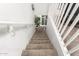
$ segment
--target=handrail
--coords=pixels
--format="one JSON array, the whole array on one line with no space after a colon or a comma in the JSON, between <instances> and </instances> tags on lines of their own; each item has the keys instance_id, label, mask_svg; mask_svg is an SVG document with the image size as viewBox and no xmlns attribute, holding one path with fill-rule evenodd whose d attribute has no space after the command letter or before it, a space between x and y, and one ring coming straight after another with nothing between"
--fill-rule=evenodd
<instances>
[{"instance_id":1,"label":"handrail","mask_svg":"<svg viewBox=\"0 0 79 59\"><path fill-rule=\"evenodd\" d=\"M0 24L32 24L30 23L24 22L20 22L12 21L0 21Z\"/></svg>"},{"instance_id":2,"label":"handrail","mask_svg":"<svg viewBox=\"0 0 79 59\"><path fill-rule=\"evenodd\" d=\"M58 31L57 31L60 34L59 36L60 36L62 39L61 41L63 41L64 42L64 46L62 46L68 48L69 45L72 45L70 43L73 43L73 41L75 41L78 36L79 36L79 28L76 28L76 25L79 25L78 23L79 22L79 4L78 3L65 3L65 6L64 5L62 6L61 7L59 6L61 10L59 10L59 14L57 15L58 17L53 19L55 19L55 26ZM79 45L77 45L74 48L71 48L71 50L68 49L68 52L67 53L71 54L79 50ZM74 33L71 33L76 28L78 30L74 31ZM54 15L57 13L54 13ZM63 7L64 6L64 8ZM71 36L69 37L69 36ZM59 4L58 4L59 5ZM56 9L57 10L57 9ZM52 18L52 17L51 17ZM58 40L59 40L59 39ZM75 44L75 43L74 43Z\"/></svg>"}]
</instances>

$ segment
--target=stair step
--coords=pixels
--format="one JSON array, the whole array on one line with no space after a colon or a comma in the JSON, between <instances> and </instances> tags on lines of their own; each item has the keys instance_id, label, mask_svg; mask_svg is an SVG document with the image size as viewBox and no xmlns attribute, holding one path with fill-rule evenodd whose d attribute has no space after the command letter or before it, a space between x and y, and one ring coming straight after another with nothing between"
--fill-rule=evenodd
<instances>
[{"instance_id":1,"label":"stair step","mask_svg":"<svg viewBox=\"0 0 79 59\"><path fill-rule=\"evenodd\" d=\"M30 40L50 40L47 38L33 38Z\"/></svg>"},{"instance_id":2,"label":"stair step","mask_svg":"<svg viewBox=\"0 0 79 59\"><path fill-rule=\"evenodd\" d=\"M22 54L22 56L57 56L57 52L55 50L51 49L42 49L38 50L24 50Z\"/></svg>"},{"instance_id":3,"label":"stair step","mask_svg":"<svg viewBox=\"0 0 79 59\"><path fill-rule=\"evenodd\" d=\"M48 36L45 34L34 34L36 35L32 35L35 36Z\"/></svg>"},{"instance_id":4,"label":"stair step","mask_svg":"<svg viewBox=\"0 0 79 59\"><path fill-rule=\"evenodd\" d=\"M26 47L26 51L28 49L50 49L48 48L53 49L55 48L50 44L30 44Z\"/></svg>"},{"instance_id":5,"label":"stair step","mask_svg":"<svg viewBox=\"0 0 79 59\"><path fill-rule=\"evenodd\" d=\"M44 30L42 31L36 31L32 38L30 42L26 48L26 49L22 51L22 56L58 56L57 51L56 50L50 42L50 41L45 31Z\"/></svg>"},{"instance_id":6,"label":"stair step","mask_svg":"<svg viewBox=\"0 0 79 59\"><path fill-rule=\"evenodd\" d=\"M35 33L34 36L41 35L39 36L43 35L46 36L44 35L48 36L47 35L46 33Z\"/></svg>"},{"instance_id":7,"label":"stair step","mask_svg":"<svg viewBox=\"0 0 79 59\"><path fill-rule=\"evenodd\" d=\"M32 35L36 37L37 36L38 37L39 36L43 37L47 37L47 35L43 34L34 34L36 35Z\"/></svg>"},{"instance_id":8,"label":"stair step","mask_svg":"<svg viewBox=\"0 0 79 59\"><path fill-rule=\"evenodd\" d=\"M35 34L32 36L48 36L45 34Z\"/></svg>"},{"instance_id":9,"label":"stair step","mask_svg":"<svg viewBox=\"0 0 79 59\"><path fill-rule=\"evenodd\" d=\"M39 40L41 39L38 40L34 39L36 40L31 40L31 42L29 43L34 44L39 44L46 43L50 43L50 41L48 40L41 40L43 39Z\"/></svg>"},{"instance_id":10,"label":"stair step","mask_svg":"<svg viewBox=\"0 0 79 59\"><path fill-rule=\"evenodd\" d=\"M40 38L42 37L38 38L32 38L32 40L48 40L48 38L44 37L46 38Z\"/></svg>"},{"instance_id":11,"label":"stair step","mask_svg":"<svg viewBox=\"0 0 79 59\"><path fill-rule=\"evenodd\" d=\"M37 35L39 36L35 35L34 34L33 38L49 38L47 36Z\"/></svg>"}]
</instances>

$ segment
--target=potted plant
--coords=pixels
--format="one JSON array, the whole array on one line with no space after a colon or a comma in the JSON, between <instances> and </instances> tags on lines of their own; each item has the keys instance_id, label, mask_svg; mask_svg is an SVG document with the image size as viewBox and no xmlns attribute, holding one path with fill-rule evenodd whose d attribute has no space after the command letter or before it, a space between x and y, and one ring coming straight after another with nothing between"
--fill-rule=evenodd
<instances>
[{"instance_id":1,"label":"potted plant","mask_svg":"<svg viewBox=\"0 0 79 59\"><path fill-rule=\"evenodd\" d=\"M40 26L40 17L35 17L35 23L36 27Z\"/></svg>"}]
</instances>

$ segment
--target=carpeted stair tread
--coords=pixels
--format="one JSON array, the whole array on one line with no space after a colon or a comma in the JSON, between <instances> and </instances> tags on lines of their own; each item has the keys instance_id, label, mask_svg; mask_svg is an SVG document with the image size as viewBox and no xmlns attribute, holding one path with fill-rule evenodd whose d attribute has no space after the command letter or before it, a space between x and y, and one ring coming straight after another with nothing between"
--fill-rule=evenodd
<instances>
[{"instance_id":1,"label":"carpeted stair tread","mask_svg":"<svg viewBox=\"0 0 79 59\"><path fill-rule=\"evenodd\" d=\"M41 31L36 31L33 36L31 40L27 46L25 50L22 51L22 56L57 56L58 55L56 50L51 43L45 31L43 30Z\"/></svg>"},{"instance_id":2,"label":"carpeted stair tread","mask_svg":"<svg viewBox=\"0 0 79 59\"><path fill-rule=\"evenodd\" d=\"M33 50L25 50L23 54L21 55L26 56L56 56L57 54L57 52L52 49L43 49L35 50L31 49Z\"/></svg>"},{"instance_id":3,"label":"carpeted stair tread","mask_svg":"<svg viewBox=\"0 0 79 59\"><path fill-rule=\"evenodd\" d=\"M55 49L51 46L53 45L47 44L29 44L26 49L26 50L29 49Z\"/></svg>"},{"instance_id":4,"label":"carpeted stair tread","mask_svg":"<svg viewBox=\"0 0 79 59\"><path fill-rule=\"evenodd\" d=\"M50 43L50 41L48 40L33 40L29 43L35 44L39 44L46 43Z\"/></svg>"}]
</instances>

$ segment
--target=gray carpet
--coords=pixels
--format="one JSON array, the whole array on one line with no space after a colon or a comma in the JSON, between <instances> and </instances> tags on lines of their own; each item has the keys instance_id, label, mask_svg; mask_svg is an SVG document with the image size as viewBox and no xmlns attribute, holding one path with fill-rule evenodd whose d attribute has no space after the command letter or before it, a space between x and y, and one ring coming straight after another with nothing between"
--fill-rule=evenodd
<instances>
[{"instance_id":1,"label":"gray carpet","mask_svg":"<svg viewBox=\"0 0 79 59\"><path fill-rule=\"evenodd\" d=\"M54 48L49 39L47 36L46 32L42 29L42 31L40 30L35 32L35 33L32 38L30 42L26 48L24 51L23 49L22 56L58 56L56 49Z\"/></svg>"}]
</instances>

